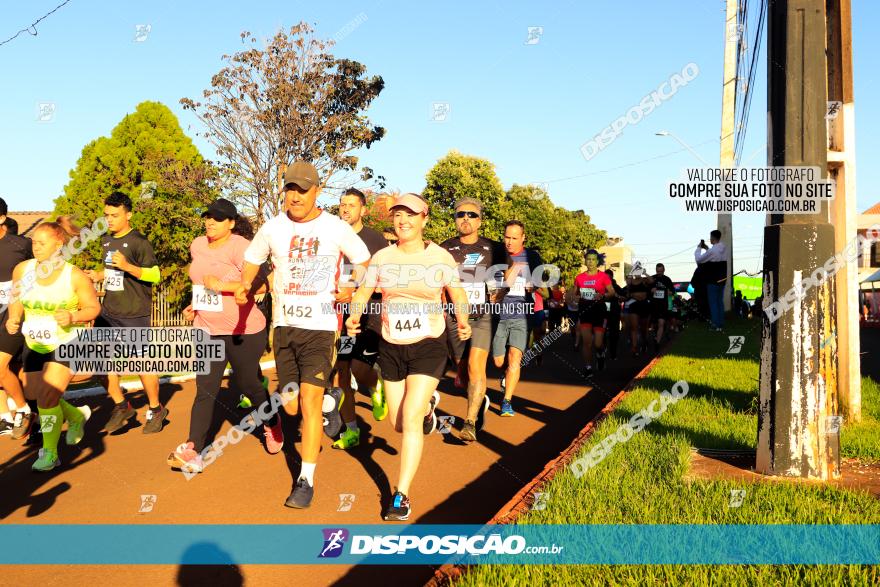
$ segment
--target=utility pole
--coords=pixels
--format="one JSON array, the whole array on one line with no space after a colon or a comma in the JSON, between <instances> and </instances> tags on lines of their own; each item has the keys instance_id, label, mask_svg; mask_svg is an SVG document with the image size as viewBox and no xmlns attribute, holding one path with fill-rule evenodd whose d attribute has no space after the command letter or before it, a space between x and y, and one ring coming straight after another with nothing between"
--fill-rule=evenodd
<instances>
[{"instance_id":1,"label":"utility pole","mask_svg":"<svg viewBox=\"0 0 880 587\"><path fill-rule=\"evenodd\" d=\"M835 181L835 199L831 206L831 221L835 231L835 249L840 252L857 233L854 102L853 89L851 21L851 0L829 0L827 4L827 53L828 148L827 152L829 177ZM837 312L836 335L831 343L837 346L838 372L838 395L840 403L840 412L846 423L861 421L861 399L860 344L858 294L858 261L852 260L836 274Z\"/></svg>"},{"instance_id":2,"label":"utility pole","mask_svg":"<svg viewBox=\"0 0 880 587\"><path fill-rule=\"evenodd\" d=\"M720 141L721 148L720 155L720 167L729 168L735 165L734 141L735 137L735 109L737 72L736 67L736 56L740 37L742 33L737 24L738 0L727 0L726 8L722 106L722 117ZM731 311L733 288L732 280L733 268L733 249L732 214L719 213L717 217L717 229L721 231L723 241L726 245L727 251L727 276L723 293L724 307L725 312Z\"/></svg>"},{"instance_id":3,"label":"utility pole","mask_svg":"<svg viewBox=\"0 0 880 587\"><path fill-rule=\"evenodd\" d=\"M818 286L802 290L802 296L772 323L767 314L763 315L756 471L765 474L826 480L839 477L839 433L835 433L837 408L836 359L833 347L823 346L835 324L835 280L827 279ZM826 111L825 0L768 0L768 139L770 166L817 166L823 174L827 166ZM829 222L829 205L823 202L819 213L808 215L772 214L764 231L764 308L782 298L834 254L834 228Z\"/></svg>"}]
</instances>

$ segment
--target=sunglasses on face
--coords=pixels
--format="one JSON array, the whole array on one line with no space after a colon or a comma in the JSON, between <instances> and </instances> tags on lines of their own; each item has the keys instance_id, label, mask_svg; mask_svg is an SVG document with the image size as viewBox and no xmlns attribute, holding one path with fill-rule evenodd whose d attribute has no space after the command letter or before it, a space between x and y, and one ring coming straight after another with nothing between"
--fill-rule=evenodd
<instances>
[{"instance_id":1,"label":"sunglasses on face","mask_svg":"<svg viewBox=\"0 0 880 587\"><path fill-rule=\"evenodd\" d=\"M466 217L472 219L476 219L480 217L479 213L474 212L470 211L459 211L461 212L456 212L455 217L460 219Z\"/></svg>"}]
</instances>

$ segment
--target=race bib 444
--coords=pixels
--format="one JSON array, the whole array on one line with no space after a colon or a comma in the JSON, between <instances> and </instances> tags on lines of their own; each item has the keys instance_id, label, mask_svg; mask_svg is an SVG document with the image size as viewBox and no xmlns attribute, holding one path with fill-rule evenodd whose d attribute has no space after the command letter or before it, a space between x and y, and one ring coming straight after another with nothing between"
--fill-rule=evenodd
<instances>
[{"instance_id":1,"label":"race bib 444","mask_svg":"<svg viewBox=\"0 0 880 587\"><path fill-rule=\"evenodd\" d=\"M388 323L392 338L399 341L413 340L430 336L430 327L428 321L428 316L422 313L420 308L407 306L399 307L390 306L388 312Z\"/></svg>"}]
</instances>

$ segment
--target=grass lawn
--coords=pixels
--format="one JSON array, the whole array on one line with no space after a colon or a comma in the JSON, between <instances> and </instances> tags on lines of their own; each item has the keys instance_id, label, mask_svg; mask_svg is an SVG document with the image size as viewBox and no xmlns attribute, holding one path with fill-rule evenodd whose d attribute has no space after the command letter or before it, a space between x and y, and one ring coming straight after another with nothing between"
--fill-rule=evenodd
<instances>
[{"instance_id":1,"label":"grass lawn","mask_svg":"<svg viewBox=\"0 0 880 587\"><path fill-rule=\"evenodd\" d=\"M651 373L600 426L578 456L582 456L679 379L688 382L689 394L624 444L617 444L604 459L579 479L569 470L559 473L543 491L549 493L545 510L532 510L518 520L526 524L880 524L880 501L866 494L830 488L780 483L751 484L738 481L684 481L691 448L755 449L757 433L758 358L760 323L740 320L732 322L724 335L711 332L697 323L678 336L670 350ZM525 585L646 585L880 585L880 566L687 566L683 565L621 566L515 566L479 565L472 568L456 585L490 586ZM875 381L863 378L863 423L844 426L841 439L842 455L880 461L880 389ZM745 346L739 355L726 355L728 335L745 334ZM746 495L741 507L729 507L731 489L746 489Z\"/></svg>"}]
</instances>

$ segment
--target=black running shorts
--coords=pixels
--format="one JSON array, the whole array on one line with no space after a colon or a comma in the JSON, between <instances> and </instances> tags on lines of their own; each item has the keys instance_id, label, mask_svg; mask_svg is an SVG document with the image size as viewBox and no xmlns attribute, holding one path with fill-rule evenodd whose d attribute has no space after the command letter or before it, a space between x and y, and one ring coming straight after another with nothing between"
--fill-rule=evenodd
<instances>
[{"instance_id":1,"label":"black running shorts","mask_svg":"<svg viewBox=\"0 0 880 587\"><path fill-rule=\"evenodd\" d=\"M321 387L327 387L331 382L331 374L336 358L336 343L337 335L336 331L310 330L294 327L280 326L274 328L272 344L279 384L281 390L289 383L294 382L298 384L307 383Z\"/></svg>"},{"instance_id":2,"label":"black running shorts","mask_svg":"<svg viewBox=\"0 0 880 587\"><path fill-rule=\"evenodd\" d=\"M379 345L379 358L378 362L384 380L396 382L404 380L407 376L418 374L431 376L439 380L443 377L446 369L447 355L446 338L445 333L438 338L427 338L418 342L404 345L391 343L381 338Z\"/></svg>"}]
</instances>

